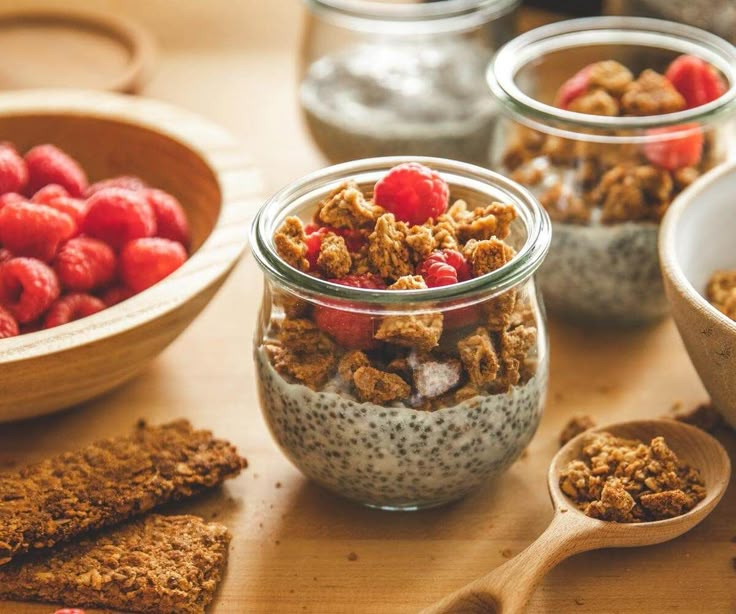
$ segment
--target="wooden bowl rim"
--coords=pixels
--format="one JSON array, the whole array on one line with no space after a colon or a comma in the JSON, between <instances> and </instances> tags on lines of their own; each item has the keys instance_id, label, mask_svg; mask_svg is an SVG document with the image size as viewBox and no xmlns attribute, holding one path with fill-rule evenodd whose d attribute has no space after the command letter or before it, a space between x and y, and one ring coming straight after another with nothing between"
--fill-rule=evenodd
<instances>
[{"instance_id":1,"label":"wooden bowl rim","mask_svg":"<svg viewBox=\"0 0 736 614\"><path fill-rule=\"evenodd\" d=\"M149 31L131 19L115 14L84 9L55 9L51 7L38 7L36 8L22 8L0 13L0 27L16 22L37 23L56 22L81 29L94 30L115 40L127 49L130 56L129 61L122 71L112 76L104 86L105 91L132 92L137 90L148 78L153 69L157 55L157 47L154 39Z\"/></svg>"},{"instance_id":2,"label":"wooden bowl rim","mask_svg":"<svg viewBox=\"0 0 736 614\"><path fill-rule=\"evenodd\" d=\"M675 249L675 238L676 230L684 212L695 203L699 202L702 192L719 182L725 176L736 173L736 160L716 167L698 179L675 199L669 208L663 220L659 235L659 254L663 276L671 283L676 294L687 302L698 314L732 334L736 335L736 323L710 304L692 284L683 272L678 262ZM671 303L674 298L668 295L668 299Z\"/></svg>"},{"instance_id":3,"label":"wooden bowl rim","mask_svg":"<svg viewBox=\"0 0 736 614\"><path fill-rule=\"evenodd\" d=\"M260 173L253 168L237 141L222 128L196 114L163 102L101 91L60 89L40 90L34 89L0 94L0 117L20 115L67 115L71 117L86 117L126 124L155 132L184 146L197 156L210 170L217 181L221 197L220 210L214 227L203 243L179 269L154 286L120 303L91 316L58 327L0 340L0 365L27 360L66 351L124 333L173 311L213 284L233 267L247 248L250 223L258 208L250 206L254 198L262 198L262 183Z\"/></svg>"}]
</instances>

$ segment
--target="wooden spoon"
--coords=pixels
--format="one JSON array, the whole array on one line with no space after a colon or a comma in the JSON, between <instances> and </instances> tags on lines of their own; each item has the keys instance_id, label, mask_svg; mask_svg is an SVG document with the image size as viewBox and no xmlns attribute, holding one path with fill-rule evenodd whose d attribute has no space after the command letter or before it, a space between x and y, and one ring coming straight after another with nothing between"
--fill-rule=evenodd
<instances>
[{"instance_id":1,"label":"wooden spoon","mask_svg":"<svg viewBox=\"0 0 736 614\"><path fill-rule=\"evenodd\" d=\"M559 487L559 475L570 461L580 457L584 434L570 440L553 458L548 475L548 486L555 512L552 522L539 538L513 559L424 610L424 614L454 613L459 614L514 614L522 612L535 587L550 569L571 555L600 548L645 546L665 542L681 535L699 523L713 510L724 494L730 478L730 463L727 453L716 439L697 428L671 420L648 420L622 423L595 429L595 431L606 431L620 437L648 442L660 434L682 461L700 470L707 490L707 497L688 513L671 519L644 523L616 523L590 518L578 509Z\"/></svg>"}]
</instances>

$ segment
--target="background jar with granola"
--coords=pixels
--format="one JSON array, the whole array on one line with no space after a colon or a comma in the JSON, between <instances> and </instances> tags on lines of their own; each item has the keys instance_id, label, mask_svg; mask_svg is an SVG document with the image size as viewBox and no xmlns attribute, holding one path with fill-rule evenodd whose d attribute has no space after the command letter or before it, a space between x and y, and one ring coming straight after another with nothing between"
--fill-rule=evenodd
<instances>
[{"instance_id":1,"label":"background jar with granola","mask_svg":"<svg viewBox=\"0 0 736 614\"><path fill-rule=\"evenodd\" d=\"M549 310L571 318L611 324L643 323L663 317L668 309L663 289L656 246L659 222L675 196L704 172L734 155L736 96L736 48L708 32L665 21L625 17L606 17L574 20L542 27L518 37L500 50L489 68L489 83L502 108L504 120L499 123L493 145L493 166L532 190L553 219L553 240L550 254L540 273L540 284Z\"/></svg>"},{"instance_id":2,"label":"background jar with granola","mask_svg":"<svg viewBox=\"0 0 736 614\"><path fill-rule=\"evenodd\" d=\"M548 374L548 343L543 309L533 276L549 250L550 218L526 190L490 171L462 163L430 158L418 159L449 187L449 209L412 226L375 204L374 185L396 165L417 159L377 158L332 167L296 182L271 198L256 216L252 232L253 253L265 274L265 289L254 349L262 410L273 436L286 455L307 477L335 492L366 505L388 509L416 509L440 505L459 498L506 469L518 457L536 430L544 404ZM466 254L468 274L448 285L439 285L421 268L427 258L450 251ZM314 224L329 224L332 231L322 237L318 257L311 256L305 242L315 237Z\"/></svg>"},{"instance_id":3,"label":"background jar with granola","mask_svg":"<svg viewBox=\"0 0 736 614\"><path fill-rule=\"evenodd\" d=\"M299 101L305 121L314 141L329 161L335 163L375 156L400 155L436 156L487 165L489 140L495 119L495 106L485 84L485 70L492 53L514 35L515 12L521 0L447 0L425 3L414 0L306 0L308 12L304 27L299 92Z\"/></svg>"}]
</instances>

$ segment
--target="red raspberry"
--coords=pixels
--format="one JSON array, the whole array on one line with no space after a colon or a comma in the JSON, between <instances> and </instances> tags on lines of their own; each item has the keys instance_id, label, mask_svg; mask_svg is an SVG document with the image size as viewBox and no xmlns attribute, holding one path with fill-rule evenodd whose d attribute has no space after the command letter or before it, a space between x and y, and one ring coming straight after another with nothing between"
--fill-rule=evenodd
<instances>
[{"instance_id":1,"label":"red raspberry","mask_svg":"<svg viewBox=\"0 0 736 614\"><path fill-rule=\"evenodd\" d=\"M647 158L652 164L671 171L697 164L701 159L704 141L702 131L697 123L693 123L647 130L647 136L665 135L685 131L684 135L664 140L651 141L644 144L644 152Z\"/></svg>"},{"instance_id":2,"label":"red raspberry","mask_svg":"<svg viewBox=\"0 0 736 614\"><path fill-rule=\"evenodd\" d=\"M448 249L440 251L436 251L429 255L418 267L417 273L422 276L429 287L435 287L455 283L469 279L471 276L470 268L464 256L459 251ZM451 268L452 272L447 269L447 265Z\"/></svg>"},{"instance_id":3,"label":"red raspberry","mask_svg":"<svg viewBox=\"0 0 736 614\"><path fill-rule=\"evenodd\" d=\"M120 176L96 182L90 185L85 192L85 196L89 197L102 190L112 187L130 190L131 191L140 191L145 189L149 186L141 179L134 176Z\"/></svg>"},{"instance_id":4,"label":"red raspberry","mask_svg":"<svg viewBox=\"0 0 736 614\"><path fill-rule=\"evenodd\" d=\"M25 161L28 167L29 179L26 188L26 193L31 196L41 188L49 184L57 184L65 188L71 196L78 197L82 196L87 187L87 177L80 165L72 158L54 145L46 144L34 147L25 154Z\"/></svg>"},{"instance_id":5,"label":"red raspberry","mask_svg":"<svg viewBox=\"0 0 736 614\"><path fill-rule=\"evenodd\" d=\"M88 237L77 237L71 239L61 246L53 264L54 269L62 286L67 289L77 291L88 291L108 284L114 277L116 265L115 253L108 245L101 241Z\"/></svg>"},{"instance_id":6,"label":"red raspberry","mask_svg":"<svg viewBox=\"0 0 736 614\"><path fill-rule=\"evenodd\" d=\"M582 69L562 84L557 93L553 105L566 110L571 102L586 92L589 84L592 65L588 65Z\"/></svg>"},{"instance_id":7,"label":"red raspberry","mask_svg":"<svg viewBox=\"0 0 736 614\"><path fill-rule=\"evenodd\" d=\"M50 307L44 319L43 328L47 329L62 325L88 316L103 310L107 307L101 300L91 295L80 293L72 293L64 296L55 301Z\"/></svg>"},{"instance_id":8,"label":"red raspberry","mask_svg":"<svg viewBox=\"0 0 736 614\"><path fill-rule=\"evenodd\" d=\"M186 215L180 203L173 195L158 189L151 189L144 192L146 198L154 213L157 226L156 236L178 242L187 247L190 239L188 223Z\"/></svg>"},{"instance_id":9,"label":"red raspberry","mask_svg":"<svg viewBox=\"0 0 736 614\"><path fill-rule=\"evenodd\" d=\"M0 264L1 264L8 261L12 259L13 257L12 253L8 250L4 248L0 248Z\"/></svg>"},{"instance_id":10,"label":"red raspberry","mask_svg":"<svg viewBox=\"0 0 736 614\"><path fill-rule=\"evenodd\" d=\"M147 289L179 268L187 259L186 251L180 243L162 238L141 238L129 242L122 250L120 256L120 274L123 282L136 293Z\"/></svg>"},{"instance_id":11,"label":"red raspberry","mask_svg":"<svg viewBox=\"0 0 736 614\"><path fill-rule=\"evenodd\" d=\"M0 196L0 210L6 205L12 203L27 202L26 198L20 194L13 192L9 192Z\"/></svg>"},{"instance_id":12,"label":"red raspberry","mask_svg":"<svg viewBox=\"0 0 736 614\"><path fill-rule=\"evenodd\" d=\"M4 194L10 192L20 192L27 185L29 175L27 166L25 161L17 152L14 147L6 143L0 143L0 194Z\"/></svg>"},{"instance_id":13,"label":"red raspberry","mask_svg":"<svg viewBox=\"0 0 736 614\"><path fill-rule=\"evenodd\" d=\"M31 198L31 202L38 204L42 204L47 205L54 200L61 197L68 197L69 195L68 191L60 185L56 184L48 184L37 191Z\"/></svg>"},{"instance_id":14,"label":"red raspberry","mask_svg":"<svg viewBox=\"0 0 736 614\"><path fill-rule=\"evenodd\" d=\"M31 199L31 202L48 206L68 215L74 220L78 228L81 228L88 208L86 201L69 196L67 191L63 187L56 184L50 184L40 189Z\"/></svg>"},{"instance_id":15,"label":"red raspberry","mask_svg":"<svg viewBox=\"0 0 736 614\"><path fill-rule=\"evenodd\" d=\"M8 204L0 210L0 242L16 256L23 256L34 257L47 262L52 260L60 244L73 236L77 233L77 228L72 218L67 215L47 206L21 202Z\"/></svg>"},{"instance_id":16,"label":"red raspberry","mask_svg":"<svg viewBox=\"0 0 736 614\"><path fill-rule=\"evenodd\" d=\"M117 304L135 295L135 293L130 289L123 286L115 286L106 290L101 297L102 301L109 307Z\"/></svg>"},{"instance_id":17,"label":"red raspberry","mask_svg":"<svg viewBox=\"0 0 736 614\"><path fill-rule=\"evenodd\" d=\"M17 323L9 311L0 306L0 339L17 336L20 331Z\"/></svg>"},{"instance_id":18,"label":"red raspberry","mask_svg":"<svg viewBox=\"0 0 736 614\"><path fill-rule=\"evenodd\" d=\"M374 189L374 200L376 204L395 215L396 219L404 221L412 225L418 225L425 222L430 218L436 218L446 210L449 199L449 188L446 182L435 172L427 167L417 163L405 163L392 168L383 178L378 181Z\"/></svg>"},{"instance_id":19,"label":"red raspberry","mask_svg":"<svg viewBox=\"0 0 736 614\"><path fill-rule=\"evenodd\" d=\"M31 258L15 258L0 265L0 302L15 318L20 323L28 323L42 315L59 295L59 285L55 274L51 268L41 261Z\"/></svg>"},{"instance_id":20,"label":"red raspberry","mask_svg":"<svg viewBox=\"0 0 736 614\"><path fill-rule=\"evenodd\" d=\"M727 89L726 83L716 70L709 64L700 58L690 55L681 55L672 62L666 71L665 76L685 99L687 108L692 108L700 106L717 99L725 93Z\"/></svg>"},{"instance_id":21,"label":"red raspberry","mask_svg":"<svg viewBox=\"0 0 736 614\"><path fill-rule=\"evenodd\" d=\"M350 311L350 305L342 305L338 307L316 306L314 314L314 321L318 328L328 334L339 344L347 349L371 350L381 345L373 336L373 322L371 316ZM359 288L374 289L385 289L385 284L380 277L371 274L347 276L341 279L330 279L332 283Z\"/></svg>"},{"instance_id":22,"label":"red raspberry","mask_svg":"<svg viewBox=\"0 0 736 614\"><path fill-rule=\"evenodd\" d=\"M156 224L153 211L145 198L142 194L119 188L108 188L95 193L88 201L88 209L83 228L85 233L96 238L103 240L115 249L120 249L128 242L134 239L149 237L155 234Z\"/></svg>"}]
</instances>

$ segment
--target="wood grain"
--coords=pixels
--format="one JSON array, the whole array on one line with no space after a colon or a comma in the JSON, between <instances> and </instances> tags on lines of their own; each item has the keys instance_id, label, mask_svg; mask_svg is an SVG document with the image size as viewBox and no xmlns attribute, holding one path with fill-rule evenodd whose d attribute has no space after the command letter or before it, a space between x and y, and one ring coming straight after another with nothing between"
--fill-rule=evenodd
<instances>
[{"instance_id":1,"label":"wood grain","mask_svg":"<svg viewBox=\"0 0 736 614\"><path fill-rule=\"evenodd\" d=\"M198 319L136 379L108 395L67 412L14 425L0 425L0 457L22 463L127 430L141 416L159 423L181 415L234 441L248 458L250 469L222 490L173 509L223 521L234 533L226 576L212 614L407 614L417 612L518 554L540 535L551 520L546 471L557 449L557 435L572 414L589 413L599 424L666 415L675 404L688 408L707 398L671 320L640 329L613 331L579 329L560 321L550 321L552 368L548 403L538 431L525 456L500 478L453 506L419 513L393 514L360 508L337 498L307 482L276 448L260 415L250 351L262 286L261 275L251 257L244 259ZM104 0L106 8L126 13L146 24L162 26L156 36L163 41L160 69L144 90L147 95L169 101L210 117L238 136L263 172L269 193L325 164L302 127L297 105L296 59L302 7L299 2L239 2L212 0L203 13L201 0L178 0L176 12L167 11L169 0L134 2ZM732 614L736 609L735 543L736 488L733 477L723 501L703 523L675 541L640 549L605 550L578 554L561 563L546 576L527 605L528 614L661 614L665 612ZM49 614L53 609L45 605L0 602L0 614ZM716 435L736 459L736 434L723 430ZM77 0L80 6L94 6L103 0Z\"/></svg>"},{"instance_id":2,"label":"wood grain","mask_svg":"<svg viewBox=\"0 0 736 614\"><path fill-rule=\"evenodd\" d=\"M23 151L38 143L51 142L61 147L82 163L92 181L121 174L137 175L154 186L170 191L181 200L190 221L194 254L179 270L147 291L91 317L61 327L3 340L0 349L0 421L35 416L82 402L113 388L133 376L182 332L211 299L245 248L250 218L260 202L260 180L236 143L223 130L196 116L164 104L110 94L68 90L0 94L0 133Z\"/></svg>"}]
</instances>

